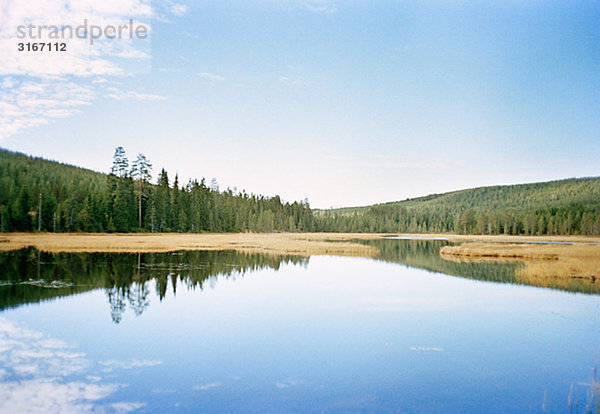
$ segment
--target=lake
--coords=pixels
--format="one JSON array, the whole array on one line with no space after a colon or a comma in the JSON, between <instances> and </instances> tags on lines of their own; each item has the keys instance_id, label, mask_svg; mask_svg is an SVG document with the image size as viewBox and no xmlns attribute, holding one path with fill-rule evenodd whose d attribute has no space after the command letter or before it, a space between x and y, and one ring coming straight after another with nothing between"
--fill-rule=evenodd
<instances>
[{"instance_id":1,"label":"lake","mask_svg":"<svg viewBox=\"0 0 600 414\"><path fill-rule=\"evenodd\" d=\"M595 282L577 281L567 285L538 287L519 277L520 263L447 262L437 254L447 240L389 240L372 241L381 251L380 258L315 256L308 258L222 252L181 252L165 254L46 254L30 249L0 254L0 412L414 412L586 412L597 407L596 361L600 347L600 291Z\"/></svg>"}]
</instances>

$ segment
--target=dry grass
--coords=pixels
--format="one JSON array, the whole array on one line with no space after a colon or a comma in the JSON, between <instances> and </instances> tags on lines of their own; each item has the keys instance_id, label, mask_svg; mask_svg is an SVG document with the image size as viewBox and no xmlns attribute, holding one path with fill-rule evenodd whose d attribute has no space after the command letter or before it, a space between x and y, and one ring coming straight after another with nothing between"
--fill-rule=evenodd
<instances>
[{"instance_id":1,"label":"dry grass","mask_svg":"<svg viewBox=\"0 0 600 414\"><path fill-rule=\"evenodd\" d=\"M439 253L446 259L483 259L503 260L510 259L523 261L525 266L519 270L517 277L530 284L541 285L547 285L551 281L559 279L589 279L593 283L600 278L600 245L576 243L570 244L508 244L486 243L468 243L458 246L445 246Z\"/></svg>"},{"instance_id":2,"label":"dry grass","mask_svg":"<svg viewBox=\"0 0 600 414\"><path fill-rule=\"evenodd\" d=\"M309 256L314 255L328 255L374 257L379 251L374 247L352 242L352 240L370 240L382 238L385 234L345 233L288 233L180 234L171 233L157 234L100 234L6 233L0 235L0 251L15 250L31 246L39 250L56 253L61 252L167 252L181 250L233 250L245 252ZM560 237L556 236L527 237L515 236L468 236L445 234L399 234L403 236L417 238L445 237L453 241L477 241L459 246L445 246L441 252L443 258L505 260L509 259L526 261L521 276L525 278L558 278L563 277L600 278L600 245L584 244L580 242L600 242L600 238L577 236ZM547 241L570 241L573 245L549 244L517 244L483 243L490 240Z\"/></svg>"},{"instance_id":3,"label":"dry grass","mask_svg":"<svg viewBox=\"0 0 600 414\"><path fill-rule=\"evenodd\" d=\"M482 242L491 241L495 242L500 241L511 242L511 241L520 243L528 241L541 242L546 242L550 241L555 242L586 243L600 243L600 237L596 236L583 236L579 235L559 236L555 235L549 236L546 235L542 236L488 235L463 235L447 233L409 234L397 234L395 235L417 238L425 238L438 237L445 238L452 242Z\"/></svg>"},{"instance_id":4,"label":"dry grass","mask_svg":"<svg viewBox=\"0 0 600 414\"><path fill-rule=\"evenodd\" d=\"M372 257L379 253L375 247L349 242L353 239L376 239L384 236L379 234L280 233L190 234L176 234L172 233L158 234L61 234L45 233L41 234L23 233L7 233L0 236L0 251L16 250L30 246L42 251L57 253L62 252L166 252L182 250L233 250L245 252L298 255L302 256L319 255L357 256Z\"/></svg>"}]
</instances>

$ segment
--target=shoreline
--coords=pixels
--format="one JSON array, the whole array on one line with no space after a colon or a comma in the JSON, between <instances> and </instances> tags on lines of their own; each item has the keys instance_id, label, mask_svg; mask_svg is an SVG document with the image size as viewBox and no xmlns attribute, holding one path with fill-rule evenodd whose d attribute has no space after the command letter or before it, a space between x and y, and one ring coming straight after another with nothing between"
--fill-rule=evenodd
<instances>
[{"instance_id":1,"label":"shoreline","mask_svg":"<svg viewBox=\"0 0 600 414\"><path fill-rule=\"evenodd\" d=\"M260 253L274 255L291 255L308 257L314 255L348 256L374 258L380 253L376 247L359 243L360 240L404 239L421 240L447 240L453 243L463 243L452 246L444 246L439 253L442 259L461 262L486 261L519 261L525 263L520 273L523 278L532 279L583 278L600 279L600 237L584 236L514 236L496 235L492 236L433 233L421 234L399 233L214 233L192 234L188 233L0 233L0 251L12 251L30 247L48 253L162 253L178 251L206 251L231 250L248 253Z\"/></svg>"},{"instance_id":2,"label":"shoreline","mask_svg":"<svg viewBox=\"0 0 600 414\"><path fill-rule=\"evenodd\" d=\"M551 255L558 251L564 251L569 246L597 246L600 255L600 237L588 236L520 236L498 235L463 235L443 233L57 233L16 233L0 233L0 251L7 251L33 247L39 250L54 253L99 252L146 252L170 252L180 250L225 250L256 251L279 254L329 254L373 257L377 249L354 242L358 240L401 239L422 240L446 240L453 243L464 243L460 246L448 246L442 249L445 255L481 257L509 257L521 259L539 259L543 251Z\"/></svg>"},{"instance_id":3,"label":"shoreline","mask_svg":"<svg viewBox=\"0 0 600 414\"><path fill-rule=\"evenodd\" d=\"M191 251L201 251L232 250L251 253L262 253L278 255L296 255L301 256L324 255L375 257L379 251L374 247L352 242L352 240L370 240L382 238L383 234L325 233L203 233L197 234L181 233L2 233L0 236L0 251L9 251L32 247L41 251L53 253L161 253L186 250Z\"/></svg>"},{"instance_id":4,"label":"shoreline","mask_svg":"<svg viewBox=\"0 0 600 414\"><path fill-rule=\"evenodd\" d=\"M573 241L569 244L494 243L478 242L467 242L457 246L445 246L440 251L440 256L446 260L465 262L479 261L483 260L490 261L519 261L525 263L519 272L519 276L527 280L575 279L588 279L593 282L600 277L600 244Z\"/></svg>"}]
</instances>

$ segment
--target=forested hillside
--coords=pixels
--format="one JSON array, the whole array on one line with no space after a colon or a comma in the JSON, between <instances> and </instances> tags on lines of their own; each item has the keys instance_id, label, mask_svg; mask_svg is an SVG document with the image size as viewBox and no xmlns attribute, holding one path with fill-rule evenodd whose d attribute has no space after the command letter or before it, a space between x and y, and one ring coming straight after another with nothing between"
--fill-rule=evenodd
<instances>
[{"instance_id":1,"label":"forested hillside","mask_svg":"<svg viewBox=\"0 0 600 414\"><path fill-rule=\"evenodd\" d=\"M152 164L141 153L130 163L122 147L114 152L111 173L105 174L0 149L0 231L95 232L160 232L315 231L338 232L449 232L479 234L567 235L571 234L600 235L600 178L571 179L541 183L477 188L364 207L311 211L307 201L286 203L277 196L267 197L228 190L220 191L215 179L208 185L204 179L190 181L182 185L176 175L172 180L163 168L155 181L151 179Z\"/></svg>"},{"instance_id":2,"label":"forested hillside","mask_svg":"<svg viewBox=\"0 0 600 414\"><path fill-rule=\"evenodd\" d=\"M518 234L532 235L573 234L600 235L600 177L593 178L571 179L540 183L476 188L365 207L316 211L325 231L419 232L451 232L473 234Z\"/></svg>"},{"instance_id":3,"label":"forested hillside","mask_svg":"<svg viewBox=\"0 0 600 414\"><path fill-rule=\"evenodd\" d=\"M182 186L176 175L172 181L164 169L158 175L157 185L150 183L152 165L141 153L131 166L122 147L115 151L110 175L8 151L0 150L0 231L97 232L196 232L209 231L218 232L257 231L313 231L314 219L307 202L284 203L278 196L267 197L235 192L229 189L220 191L215 180L208 186L204 179L191 181Z\"/></svg>"}]
</instances>

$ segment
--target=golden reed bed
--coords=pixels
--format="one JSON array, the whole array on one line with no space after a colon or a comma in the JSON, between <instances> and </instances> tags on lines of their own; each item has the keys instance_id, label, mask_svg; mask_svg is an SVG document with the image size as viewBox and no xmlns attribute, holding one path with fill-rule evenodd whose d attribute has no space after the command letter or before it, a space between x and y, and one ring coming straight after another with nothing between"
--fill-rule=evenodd
<instances>
[{"instance_id":1,"label":"golden reed bed","mask_svg":"<svg viewBox=\"0 0 600 414\"><path fill-rule=\"evenodd\" d=\"M523 261L525 265L519 270L519 277L530 282L537 280L539 282L563 278L576 278L589 279L593 281L600 278L600 244L590 244L600 242L597 238L586 238L585 242L580 238L576 239L571 238L572 244L528 244L524 243L514 244L473 242L463 244L459 246L446 246L441 249L440 253L443 259L465 261L481 259L496 260L505 260L509 259Z\"/></svg>"},{"instance_id":2,"label":"golden reed bed","mask_svg":"<svg viewBox=\"0 0 600 414\"><path fill-rule=\"evenodd\" d=\"M168 252L182 250L234 250L244 252L308 256L313 255L326 255L376 257L378 252L377 248L355 242L355 240L370 240L379 239L390 234L362 233L237 233L217 234L213 233L195 234L157 233L106 234L102 233L2 233L0 237L0 251L16 250L30 246L42 251L57 253L98 252ZM521 276L528 279L569 278L600 278L600 238L577 236L483 236L440 234L394 234L401 237L422 238L442 237L454 242L468 242L459 246L445 246L440 253L445 259L465 261L486 258L490 260L521 260L525 262ZM496 243L486 243L486 241L569 241L571 245L556 244Z\"/></svg>"},{"instance_id":3,"label":"golden reed bed","mask_svg":"<svg viewBox=\"0 0 600 414\"><path fill-rule=\"evenodd\" d=\"M135 234L59 233L5 233L0 236L0 251L15 250L31 246L42 251L57 253L62 252L72 253L81 252L168 252L182 250L233 250L245 252L298 255L304 256L319 255L361 256L368 257L376 256L378 252L377 248L349 241L359 239L376 239L383 236L379 234L339 234L317 233L265 233L201 234L153 233Z\"/></svg>"}]
</instances>

